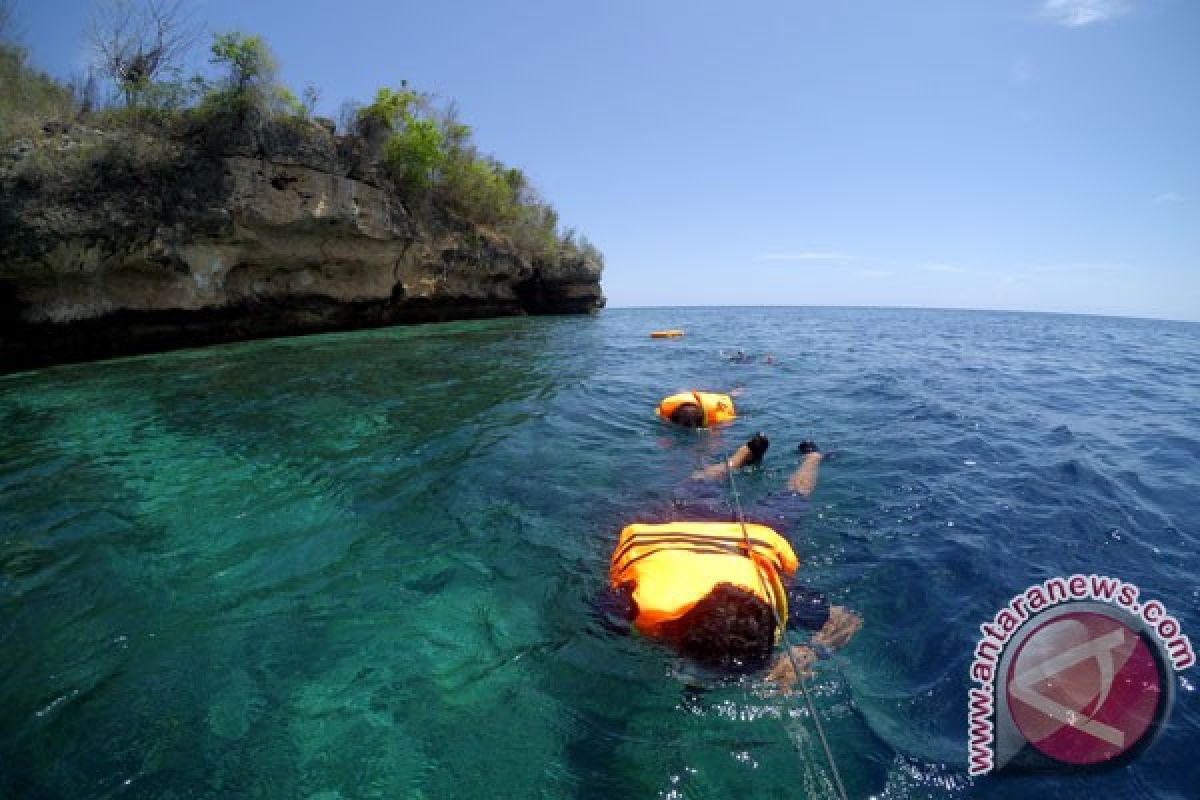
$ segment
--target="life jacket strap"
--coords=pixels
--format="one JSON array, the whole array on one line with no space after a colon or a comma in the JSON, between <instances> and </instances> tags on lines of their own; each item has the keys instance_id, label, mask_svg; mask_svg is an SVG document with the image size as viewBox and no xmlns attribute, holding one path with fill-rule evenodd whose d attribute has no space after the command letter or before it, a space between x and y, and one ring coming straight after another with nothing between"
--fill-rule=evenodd
<instances>
[{"instance_id":1,"label":"life jacket strap","mask_svg":"<svg viewBox=\"0 0 1200 800\"><path fill-rule=\"evenodd\" d=\"M772 546L769 541L755 537L729 536L706 536L677 531L633 533L612 557L613 564L620 564L632 549L639 546L657 544L676 545L676 548L668 547L657 548L654 552L672 549L693 549L684 546L689 545L716 547L744 556L747 550L746 537L761 557L767 558L766 554L757 551L758 547L771 551ZM770 557L777 569L782 569L782 564L776 554L772 553ZM620 571L624 571L628 564L622 564ZM639 559L650 553L636 557Z\"/></svg>"}]
</instances>

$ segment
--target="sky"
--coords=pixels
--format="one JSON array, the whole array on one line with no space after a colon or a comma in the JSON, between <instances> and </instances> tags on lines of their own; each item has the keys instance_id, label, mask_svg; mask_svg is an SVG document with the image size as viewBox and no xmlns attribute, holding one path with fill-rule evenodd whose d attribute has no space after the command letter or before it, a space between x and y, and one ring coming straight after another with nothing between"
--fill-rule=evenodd
<instances>
[{"instance_id":1,"label":"sky","mask_svg":"<svg viewBox=\"0 0 1200 800\"><path fill-rule=\"evenodd\" d=\"M1073 312L1200 321L1200 6L1196 0L905 0L781 0L777 2L508 0L501 2L362 0L191 0L191 14L209 30L262 34L279 58L283 80L298 93L310 83L321 90L319 110L333 117L345 99L369 100L378 87L409 84L455 102L482 150L526 171L566 224L580 231L606 255L603 284L610 306L745 305L909 306ZM94 3L81 0L13 0L23 41L37 66L62 77L83 69L91 57L85 30ZM192 58L204 65L202 44Z\"/></svg>"}]
</instances>

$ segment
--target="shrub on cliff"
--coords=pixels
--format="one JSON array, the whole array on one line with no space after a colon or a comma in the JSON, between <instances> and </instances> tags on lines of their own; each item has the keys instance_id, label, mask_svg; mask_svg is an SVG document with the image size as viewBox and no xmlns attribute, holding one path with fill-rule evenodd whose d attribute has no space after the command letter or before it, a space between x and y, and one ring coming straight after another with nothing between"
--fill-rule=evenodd
<instances>
[{"instance_id":1,"label":"shrub on cliff","mask_svg":"<svg viewBox=\"0 0 1200 800\"><path fill-rule=\"evenodd\" d=\"M352 129L373 149L377 149L377 155L387 175L410 202L425 198L440 177L446 161L447 141L441 126L428 115L429 98L407 88L404 81L399 89L380 88L372 103L357 110Z\"/></svg>"},{"instance_id":2,"label":"shrub on cliff","mask_svg":"<svg viewBox=\"0 0 1200 800\"><path fill-rule=\"evenodd\" d=\"M447 160L443 179L442 190L446 203L457 212L477 223L494 226L514 221L518 218L520 209L513 189L505 179L506 168L500 163L479 157L472 151L460 151Z\"/></svg>"},{"instance_id":3,"label":"shrub on cliff","mask_svg":"<svg viewBox=\"0 0 1200 800\"><path fill-rule=\"evenodd\" d=\"M179 71L173 70L163 78L141 88L137 104L108 107L87 115L87 120L98 127L118 131L125 130L166 135L173 135L185 121L186 115L208 88L205 83L198 75L185 79Z\"/></svg>"},{"instance_id":4,"label":"shrub on cliff","mask_svg":"<svg viewBox=\"0 0 1200 800\"><path fill-rule=\"evenodd\" d=\"M382 140L380 158L386 173L413 210L428 211L435 207L445 209L476 224L495 226L517 223L522 219L522 192L528 187L524 174L478 152L472 143L470 127L459 122L453 106L437 109L429 96L415 92L404 84L398 89L379 89L373 103L358 110L353 128L368 142Z\"/></svg>"},{"instance_id":5,"label":"shrub on cliff","mask_svg":"<svg viewBox=\"0 0 1200 800\"><path fill-rule=\"evenodd\" d=\"M407 88L407 82L401 81L401 89L393 90L385 87L378 90L371 105L354 108L354 119L352 127L354 131L365 138L373 138L376 131L389 133L402 129L406 123L414 114L416 107L424 105L428 99Z\"/></svg>"},{"instance_id":6,"label":"shrub on cliff","mask_svg":"<svg viewBox=\"0 0 1200 800\"><path fill-rule=\"evenodd\" d=\"M428 191L439 178L446 162L444 147L444 136L433 121L422 119L412 119L405 123L402 129L393 133L386 141L383 152L383 162L390 176L402 190L411 196Z\"/></svg>"},{"instance_id":7,"label":"shrub on cliff","mask_svg":"<svg viewBox=\"0 0 1200 800\"><path fill-rule=\"evenodd\" d=\"M558 216L554 209L542 203L520 206L516 219L501 227L501 231L509 237L517 251L531 261L548 261L558 253L561 243L557 230Z\"/></svg>"},{"instance_id":8,"label":"shrub on cliff","mask_svg":"<svg viewBox=\"0 0 1200 800\"><path fill-rule=\"evenodd\" d=\"M261 37L237 32L215 34L210 50L210 62L224 71L214 84L207 85L200 102L200 111L219 115L226 114L232 115L241 123L281 116L304 116L305 108L292 92L278 81L278 67L275 57Z\"/></svg>"},{"instance_id":9,"label":"shrub on cliff","mask_svg":"<svg viewBox=\"0 0 1200 800\"><path fill-rule=\"evenodd\" d=\"M17 138L34 136L40 133L44 124L49 121L70 122L78 111L71 90L29 66L25 49L12 42L0 42L0 143L6 144Z\"/></svg>"},{"instance_id":10,"label":"shrub on cliff","mask_svg":"<svg viewBox=\"0 0 1200 800\"><path fill-rule=\"evenodd\" d=\"M180 145L168 137L127 131L117 132L78 126L67 135L34 139L20 159L14 161L4 177L12 181L7 187L19 191L34 191L58 201L84 206L98 201L103 194L140 190L165 191L183 166Z\"/></svg>"}]
</instances>

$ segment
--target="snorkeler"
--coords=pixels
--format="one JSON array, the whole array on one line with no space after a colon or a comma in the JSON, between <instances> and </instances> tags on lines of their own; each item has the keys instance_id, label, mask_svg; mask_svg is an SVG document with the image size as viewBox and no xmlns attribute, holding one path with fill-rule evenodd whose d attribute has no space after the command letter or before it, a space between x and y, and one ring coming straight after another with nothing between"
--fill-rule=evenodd
<instances>
[{"instance_id":1,"label":"snorkeler","mask_svg":"<svg viewBox=\"0 0 1200 800\"><path fill-rule=\"evenodd\" d=\"M725 360L731 363L742 364L754 362L754 357L748 354L743 350L739 349L730 355L721 354ZM772 353L768 353L762 358L762 363L769 365L775 365L777 362L775 357Z\"/></svg>"},{"instance_id":2,"label":"snorkeler","mask_svg":"<svg viewBox=\"0 0 1200 800\"><path fill-rule=\"evenodd\" d=\"M768 439L760 433L750 439L727 461L695 472L689 499L675 503L671 522L634 524L624 528L611 558L608 592L602 606L610 629L618 619L702 666L728 673L746 673L769 667L767 679L786 689L798 679L791 659L774 651L782 637L777 623L812 634L806 643L792 647L795 664L801 670L846 645L863 624L860 616L840 606L831 606L826 596L791 581L800 562L788 541L766 524L734 522L706 499L699 487L734 470L759 462L769 446ZM767 499L754 516L759 519L793 518L802 510L815 486L822 454L814 442L801 443L802 462L787 480L787 491ZM693 501L699 496L704 503L698 508Z\"/></svg>"},{"instance_id":3,"label":"snorkeler","mask_svg":"<svg viewBox=\"0 0 1200 800\"><path fill-rule=\"evenodd\" d=\"M728 394L694 391L675 394L663 399L655 411L663 419L690 428L705 427L731 421L736 418L736 411L732 397L736 391Z\"/></svg>"}]
</instances>

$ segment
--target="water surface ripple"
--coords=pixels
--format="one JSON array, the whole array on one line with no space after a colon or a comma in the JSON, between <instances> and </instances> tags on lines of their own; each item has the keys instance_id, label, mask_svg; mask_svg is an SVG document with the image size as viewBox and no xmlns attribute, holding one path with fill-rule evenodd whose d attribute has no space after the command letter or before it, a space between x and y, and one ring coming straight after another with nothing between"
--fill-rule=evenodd
<instances>
[{"instance_id":1,"label":"water surface ripple","mask_svg":"<svg viewBox=\"0 0 1200 800\"><path fill-rule=\"evenodd\" d=\"M839 309L609 310L596 317L484 321L271 341L47 370L0 378L0 797L23 798L828 797L830 782L804 706L748 682L685 704L671 658L641 641L605 634L587 615L618 529L663 502L680 478L762 429L774 442L765 464L741 479L749 502L778 485L796 463L795 444L811 435L831 452L810 512L787 531L801 551L805 580L865 615L863 634L812 686L852 798L1194 797L1200 782L1200 706L1186 672L1167 734L1130 767L1097 776L974 780L965 775L967 669L979 627L1014 593L1043 578L1080 571L1122 576L1162 600L1194 637L1200 636L1196 519L1200 518L1200 325L1052 315ZM650 412L664 393L743 386L740 419L726 430L699 434L666 429ZM687 329L682 340L650 340L645 333L661 326ZM724 358L740 348L752 357L742 364Z\"/></svg>"}]
</instances>

